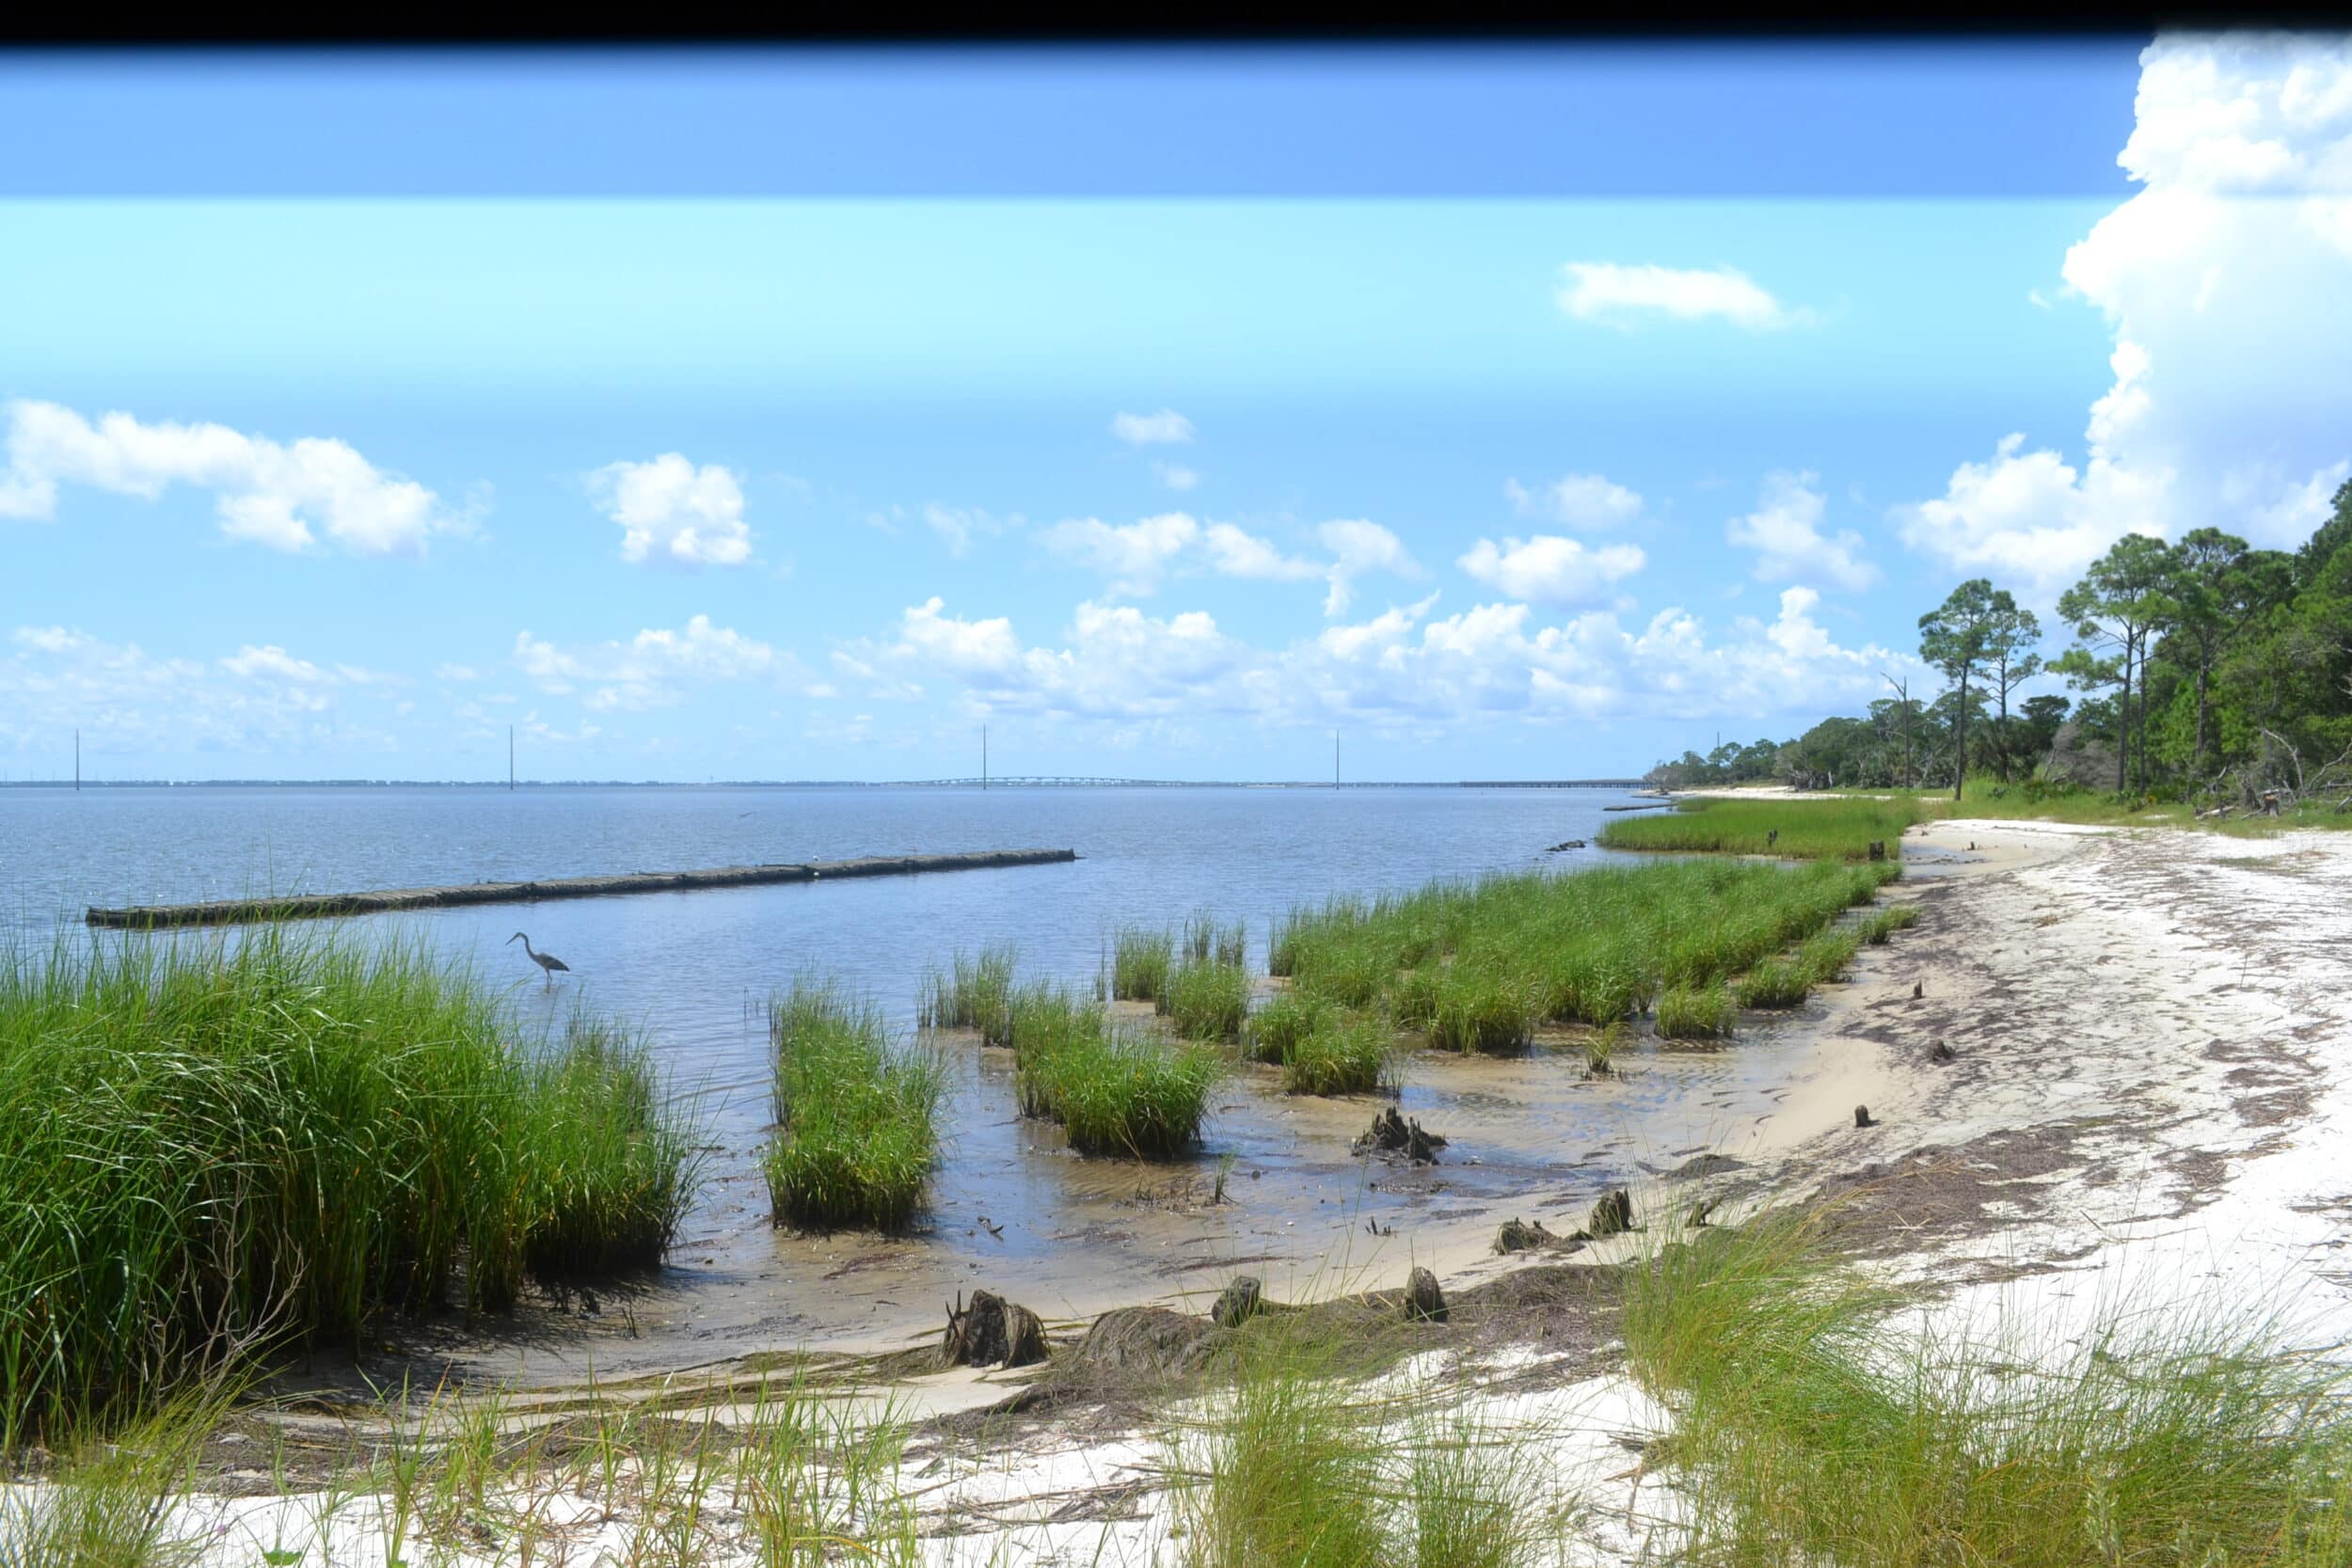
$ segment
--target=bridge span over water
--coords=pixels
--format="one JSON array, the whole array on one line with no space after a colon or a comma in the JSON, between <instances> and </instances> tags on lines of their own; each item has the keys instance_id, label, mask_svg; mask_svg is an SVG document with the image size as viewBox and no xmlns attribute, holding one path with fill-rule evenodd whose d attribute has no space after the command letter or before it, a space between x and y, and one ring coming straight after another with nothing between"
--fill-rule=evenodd
<instances>
[{"instance_id":1,"label":"bridge span over water","mask_svg":"<svg viewBox=\"0 0 2352 1568\"><path fill-rule=\"evenodd\" d=\"M1164 788L1383 789L1534 788L1632 789L1645 787L1646 781L1635 778L1534 780L1383 782L1377 781L1320 782L1162 780L1099 776L1028 775L993 776L902 781L898 787L1026 788L1031 787Z\"/></svg>"}]
</instances>

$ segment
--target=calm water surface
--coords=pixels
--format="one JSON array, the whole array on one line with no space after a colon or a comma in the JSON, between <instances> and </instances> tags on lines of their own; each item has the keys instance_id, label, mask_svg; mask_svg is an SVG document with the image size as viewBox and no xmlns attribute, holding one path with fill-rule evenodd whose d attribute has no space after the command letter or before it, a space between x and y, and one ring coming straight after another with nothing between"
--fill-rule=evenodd
<instances>
[{"instance_id":1,"label":"calm water surface","mask_svg":"<svg viewBox=\"0 0 2352 1568\"><path fill-rule=\"evenodd\" d=\"M1454 1139L1445 1164L1417 1177L1350 1159L1345 1146L1375 1102L1286 1098L1268 1070L1245 1069L1219 1099L1200 1159L1172 1167L1076 1158L1051 1129L1015 1116L1009 1059L953 1041L949 1132L930 1216L913 1241L773 1233L755 1161L771 1117L763 1000L803 970L866 988L909 1028L922 974L988 942L1016 943L1025 974L1090 983L1109 936L1123 922L1174 922L1198 910L1248 924L1251 965L1262 968L1269 919L1298 901L1417 886L1432 877L1603 863L1606 851L1545 853L1552 842L1595 836L1624 793L1583 789L0 789L0 917L22 942L78 929L84 906L998 848L1074 847L1075 863L836 882L470 908L396 917L398 927L476 961L534 1015L584 1004L639 1023L709 1128L711 1183L673 1259L683 1291L658 1342L686 1336L715 1348L848 1334L883 1336L935 1319L939 1295L1013 1272L1042 1311L1209 1287L1244 1260L1315 1267L1348 1238L1393 1225L1408 1249L1447 1228L1490 1230L1497 1204L1567 1216L1638 1164L1724 1142L1785 1088L1787 1058L1771 1028L1727 1052L1640 1051L1621 1082L1592 1085L1565 1052L1504 1061L1417 1057L1404 1106ZM550 992L509 936L517 928L573 967ZM1229 1152L1240 1204L1200 1203L1207 1166Z\"/></svg>"}]
</instances>

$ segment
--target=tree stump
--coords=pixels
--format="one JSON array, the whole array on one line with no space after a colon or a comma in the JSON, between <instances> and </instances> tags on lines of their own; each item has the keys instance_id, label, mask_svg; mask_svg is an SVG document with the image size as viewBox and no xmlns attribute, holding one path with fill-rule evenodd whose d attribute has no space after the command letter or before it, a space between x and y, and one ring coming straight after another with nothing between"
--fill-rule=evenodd
<instances>
[{"instance_id":1,"label":"tree stump","mask_svg":"<svg viewBox=\"0 0 2352 1568\"><path fill-rule=\"evenodd\" d=\"M1887 859L1885 841L1869 841L1867 857L1871 861L1880 862Z\"/></svg>"},{"instance_id":2,"label":"tree stump","mask_svg":"<svg viewBox=\"0 0 2352 1568\"><path fill-rule=\"evenodd\" d=\"M1518 1252L1557 1244L1562 1239L1550 1232L1538 1222L1532 1224L1515 1218L1502 1223L1492 1249L1497 1255L1506 1256Z\"/></svg>"},{"instance_id":3,"label":"tree stump","mask_svg":"<svg viewBox=\"0 0 2352 1568\"><path fill-rule=\"evenodd\" d=\"M942 1342L942 1365L980 1367L1030 1365L1046 1359L1046 1348L1041 1322L1033 1312L989 1291L977 1290L967 1308L959 1293L957 1303L948 1309L948 1320Z\"/></svg>"},{"instance_id":4,"label":"tree stump","mask_svg":"<svg viewBox=\"0 0 2352 1568\"><path fill-rule=\"evenodd\" d=\"M1957 1052L1946 1041L1940 1038L1933 1041L1928 1053L1931 1061L1941 1064L1947 1064L1957 1059Z\"/></svg>"},{"instance_id":5,"label":"tree stump","mask_svg":"<svg viewBox=\"0 0 2352 1568\"><path fill-rule=\"evenodd\" d=\"M1438 1163L1435 1150L1445 1146L1448 1141L1441 1135L1429 1132L1422 1129L1416 1118L1405 1118L1392 1104L1375 1116L1370 1127L1351 1144L1351 1152L1358 1155L1374 1152L1405 1154L1415 1164Z\"/></svg>"},{"instance_id":6,"label":"tree stump","mask_svg":"<svg viewBox=\"0 0 2352 1568\"><path fill-rule=\"evenodd\" d=\"M1448 1316L1448 1308L1437 1278L1428 1268L1416 1266L1410 1271L1403 1303L1404 1316L1407 1322L1444 1323Z\"/></svg>"},{"instance_id":7,"label":"tree stump","mask_svg":"<svg viewBox=\"0 0 2352 1568\"><path fill-rule=\"evenodd\" d=\"M1605 1194L1594 1206L1586 1227L1590 1236L1597 1239L1620 1233L1633 1228L1633 1214L1629 1193L1624 1189L1615 1189Z\"/></svg>"},{"instance_id":8,"label":"tree stump","mask_svg":"<svg viewBox=\"0 0 2352 1568\"><path fill-rule=\"evenodd\" d=\"M1854 1109L1854 1125L1857 1129L1873 1127L1876 1123L1867 1109L1867 1105L1858 1104Z\"/></svg>"},{"instance_id":9,"label":"tree stump","mask_svg":"<svg viewBox=\"0 0 2352 1568\"><path fill-rule=\"evenodd\" d=\"M1224 1289L1212 1308L1211 1319L1218 1327L1236 1328L1260 1312L1264 1305L1262 1283L1257 1277L1245 1275L1236 1278Z\"/></svg>"}]
</instances>

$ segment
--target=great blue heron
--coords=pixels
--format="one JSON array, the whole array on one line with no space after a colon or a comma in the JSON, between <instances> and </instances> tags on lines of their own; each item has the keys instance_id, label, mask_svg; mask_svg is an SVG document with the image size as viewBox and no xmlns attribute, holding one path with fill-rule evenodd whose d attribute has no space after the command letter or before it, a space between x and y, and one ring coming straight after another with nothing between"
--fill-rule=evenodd
<instances>
[{"instance_id":1,"label":"great blue heron","mask_svg":"<svg viewBox=\"0 0 2352 1568\"><path fill-rule=\"evenodd\" d=\"M557 972L569 973L569 966L560 959L548 954L536 951L532 946L527 934L519 931L509 939L508 944L518 940L523 942L527 956L546 972L548 987L551 987L553 974Z\"/></svg>"}]
</instances>

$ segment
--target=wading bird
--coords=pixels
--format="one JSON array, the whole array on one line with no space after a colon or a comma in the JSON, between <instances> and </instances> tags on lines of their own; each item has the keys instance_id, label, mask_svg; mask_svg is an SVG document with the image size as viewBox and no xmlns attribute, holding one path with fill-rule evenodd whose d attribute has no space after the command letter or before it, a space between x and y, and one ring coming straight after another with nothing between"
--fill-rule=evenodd
<instances>
[{"instance_id":1,"label":"wading bird","mask_svg":"<svg viewBox=\"0 0 2352 1568\"><path fill-rule=\"evenodd\" d=\"M553 974L557 972L569 973L569 966L554 956L533 950L527 934L519 931L509 939L509 944L518 940L523 942L527 956L546 972L548 987L551 987Z\"/></svg>"}]
</instances>

